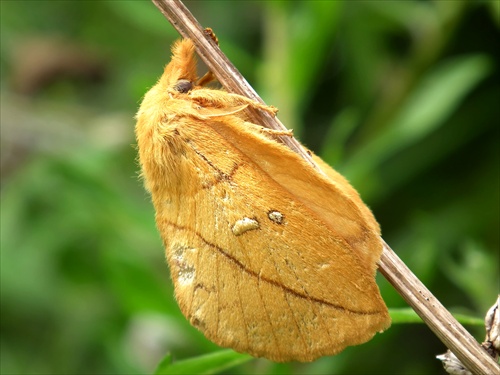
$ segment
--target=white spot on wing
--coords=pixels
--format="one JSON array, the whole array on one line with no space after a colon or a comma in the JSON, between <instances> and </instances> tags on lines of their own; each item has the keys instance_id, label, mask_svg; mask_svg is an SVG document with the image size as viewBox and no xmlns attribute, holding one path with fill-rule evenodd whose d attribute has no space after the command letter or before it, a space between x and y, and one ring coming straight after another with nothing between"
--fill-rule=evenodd
<instances>
[{"instance_id":1,"label":"white spot on wing","mask_svg":"<svg viewBox=\"0 0 500 375\"><path fill-rule=\"evenodd\" d=\"M268 218L272 221L277 224L283 224L284 220L284 215L280 212L275 210L268 212Z\"/></svg>"},{"instance_id":2,"label":"white spot on wing","mask_svg":"<svg viewBox=\"0 0 500 375\"><path fill-rule=\"evenodd\" d=\"M328 263L320 263L319 265L318 263L318 268L321 270L327 269L331 267L332 266Z\"/></svg>"},{"instance_id":3,"label":"white spot on wing","mask_svg":"<svg viewBox=\"0 0 500 375\"><path fill-rule=\"evenodd\" d=\"M185 265L186 264L182 264L179 268L178 275L178 283L181 285L187 285L192 284L195 277L195 271L194 267Z\"/></svg>"},{"instance_id":4,"label":"white spot on wing","mask_svg":"<svg viewBox=\"0 0 500 375\"><path fill-rule=\"evenodd\" d=\"M244 217L244 218L237 221L235 223L231 229L232 229L233 234L237 236L241 235L246 232L252 230L257 229L259 228L259 224L257 220L246 217Z\"/></svg>"},{"instance_id":5,"label":"white spot on wing","mask_svg":"<svg viewBox=\"0 0 500 375\"><path fill-rule=\"evenodd\" d=\"M191 259L196 251L196 249L187 246L179 243L174 243L171 247L172 254L172 258L173 262L177 268L177 280L180 286L184 286L192 284L194 280L195 276L195 269Z\"/></svg>"}]
</instances>

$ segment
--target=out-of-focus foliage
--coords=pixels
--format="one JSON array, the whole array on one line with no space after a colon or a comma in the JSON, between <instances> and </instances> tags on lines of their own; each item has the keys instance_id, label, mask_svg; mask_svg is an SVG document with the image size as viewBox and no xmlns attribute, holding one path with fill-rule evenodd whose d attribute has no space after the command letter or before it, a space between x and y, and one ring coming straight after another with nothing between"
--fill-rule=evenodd
<instances>
[{"instance_id":1,"label":"out-of-focus foliage","mask_svg":"<svg viewBox=\"0 0 500 375\"><path fill-rule=\"evenodd\" d=\"M178 34L149 1L1 1L1 11L1 362L1 374L57 373L170 373L177 371L283 374L287 373L414 374L444 373L435 356L446 349L424 324L398 324L366 344L309 364L278 364L225 352L202 356L219 350L186 322L175 303L151 204L138 179L133 136L133 117L143 94L155 81L169 57L169 47ZM214 28L223 50L268 103L280 107L280 118L301 140L350 179L381 222L385 239L414 272L450 310L481 319L498 294L500 61L498 44L500 21L498 2L490 1L404 1L185 1L202 25ZM407 307L392 287L380 277L378 283L389 308ZM416 322L398 309L393 316L400 322ZM485 334L480 326L469 326L479 341ZM177 367L169 368L168 351Z\"/></svg>"}]
</instances>

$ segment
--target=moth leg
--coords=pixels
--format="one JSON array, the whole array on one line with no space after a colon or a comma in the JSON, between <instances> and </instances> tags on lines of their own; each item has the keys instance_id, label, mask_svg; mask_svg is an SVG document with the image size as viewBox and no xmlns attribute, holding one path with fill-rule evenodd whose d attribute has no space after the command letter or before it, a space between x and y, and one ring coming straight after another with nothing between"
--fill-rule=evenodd
<instances>
[{"instance_id":1,"label":"moth leg","mask_svg":"<svg viewBox=\"0 0 500 375\"><path fill-rule=\"evenodd\" d=\"M199 89L190 92L190 97L204 107L211 106L211 107L222 108L231 106L246 105L253 108L261 110L273 116L275 116L278 111L276 107L266 105L240 95L217 90L205 89Z\"/></svg>"},{"instance_id":2,"label":"moth leg","mask_svg":"<svg viewBox=\"0 0 500 375\"><path fill-rule=\"evenodd\" d=\"M209 83L215 80L216 80L216 78L212 71L208 71L205 75L198 80L196 84L198 86L204 86ZM206 28L205 27L204 32L205 35L213 40L217 46L219 46L219 42L214 32L211 28Z\"/></svg>"},{"instance_id":3,"label":"moth leg","mask_svg":"<svg viewBox=\"0 0 500 375\"><path fill-rule=\"evenodd\" d=\"M278 130L267 128L250 122L246 122L244 123L246 127L251 128L257 132L263 133L270 136L276 137L280 136L284 136L293 137L293 129L289 130Z\"/></svg>"},{"instance_id":4,"label":"moth leg","mask_svg":"<svg viewBox=\"0 0 500 375\"><path fill-rule=\"evenodd\" d=\"M217 79L216 78L212 71L208 71L204 76L199 79L196 83L197 86L204 86L213 81Z\"/></svg>"},{"instance_id":5,"label":"moth leg","mask_svg":"<svg viewBox=\"0 0 500 375\"><path fill-rule=\"evenodd\" d=\"M274 136L284 136L293 137L293 129L282 130L278 130L262 127L261 130L262 133L265 133Z\"/></svg>"},{"instance_id":6,"label":"moth leg","mask_svg":"<svg viewBox=\"0 0 500 375\"><path fill-rule=\"evenodd\" d=\"M209 37L219 46L219 42L217 37L216 36L214 32L211 28L208 27L204 29L204 34Z\"/></svg>"}]
</instances>

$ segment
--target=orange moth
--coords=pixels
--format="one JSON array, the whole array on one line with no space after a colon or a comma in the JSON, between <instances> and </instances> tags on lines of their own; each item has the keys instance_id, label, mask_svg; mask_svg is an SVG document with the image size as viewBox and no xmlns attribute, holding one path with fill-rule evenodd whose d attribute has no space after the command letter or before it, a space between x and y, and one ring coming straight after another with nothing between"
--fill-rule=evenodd
<instances>
[{"instance_id":1,"label":"orange moth","mask_svg":"<svg viewBox=\"0 0 500 375\"><path fill-rule=\"evenodd\" d=\"M379 227L372 214L346 179L317 157L312 157L325 174L320 173L295 153L276 140L272 131L250 122L244 111L248 106L275 114L275 109L222 90L203 88L197 76L194 46L192 40L184 39L173 44L172 58L158 82L145 96L138 112L136 130L140 163L146 189L150 192L156 213L156 223L163 240L178 303L185 317L208 338L219 345L275 361L312 361L321 356L337 354L348 346L363 343L390 326L390 318L374 278L382 247Z\"/></svg>"}]
</instances>

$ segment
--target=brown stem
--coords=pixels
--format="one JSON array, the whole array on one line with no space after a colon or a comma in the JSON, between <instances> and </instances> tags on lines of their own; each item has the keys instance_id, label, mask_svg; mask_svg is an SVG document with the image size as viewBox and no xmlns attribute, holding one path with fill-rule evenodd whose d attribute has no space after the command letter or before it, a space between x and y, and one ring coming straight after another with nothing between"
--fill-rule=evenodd
<instances>
[{"instance_id":1,"label":"brown stem","mask_svg":"<svg viewBox=\"0 0 500 375\"><path fill-rule=\"evenodd\" d=\"M444 344L451 350L472 373L488 375L499 373L499 366L493 359L465 329L432 294L409 269L387 244L383 241L384 249L379 264L379 270L405 300Z\"/></svg>"},{"instance_id":2,"label":"brown stem","mask_svg":"<svg viewBox=\"0 0 500 375\"><path fill-rule=\"evenodd\" d=\"M500 372L499 366L477 342L456 320L408 268L387 244L383 240L384 249L379 264L380 271L437 336L462 362L474 374L488 375ZM226 90L245 96L262 103L263 101L210 37L204 33L204 30L193 16L180 0L151 0L184 38L189 38L193 40L199 55ZM282 123L277 119L261 111L254 111L252 115L256 123L275 130L286 130ZM282 137L282 141L306 160L315 166L310 156L293 137Z\"/></svg>"}]
</instances>

